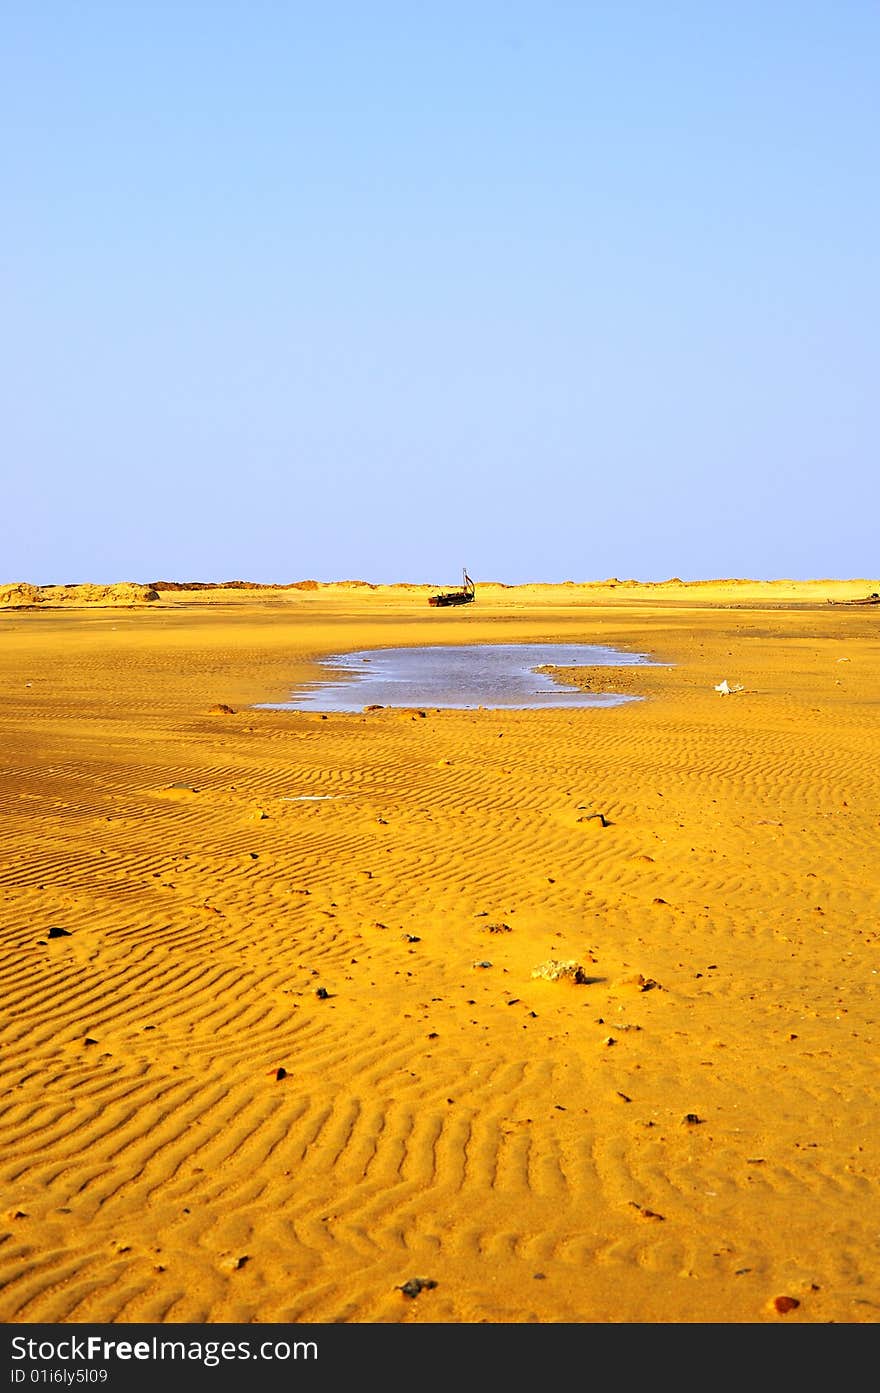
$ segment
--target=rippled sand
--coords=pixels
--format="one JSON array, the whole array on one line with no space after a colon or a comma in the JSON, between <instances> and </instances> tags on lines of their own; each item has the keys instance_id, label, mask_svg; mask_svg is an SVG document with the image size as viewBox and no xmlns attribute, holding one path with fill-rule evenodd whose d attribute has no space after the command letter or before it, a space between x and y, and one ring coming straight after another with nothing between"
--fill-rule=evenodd
<instances>
[{"instance_id":1,"label":"rippled sand","mask_svg":"<svg viewBox=\"0 0 880 1393\"><path fill-rule=\"evenodd\" d=\"M272 591L168 591L136 608L65 602L0 612L2 1011L0 1018L0 1319L6 1322L876 1322L880 1315L878 993L880 949L880 608L859 602L877 581L478 588L476 605L433 612L425 588L342 585ZM566 680L647 697L621 706L553 711L382 711L329 715L255 709L317 674L314 658L378 645L536 641L609 643L670 666L568 674Z\"/></svg>"}]
</instances>

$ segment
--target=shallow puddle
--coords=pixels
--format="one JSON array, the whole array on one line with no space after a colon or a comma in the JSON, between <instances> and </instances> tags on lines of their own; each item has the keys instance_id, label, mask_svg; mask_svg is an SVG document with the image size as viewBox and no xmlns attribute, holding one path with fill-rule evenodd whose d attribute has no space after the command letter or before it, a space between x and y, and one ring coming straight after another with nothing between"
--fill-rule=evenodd
<instances>
[{"instance_id":1,"label":"shallow puddle","mask_svg":"<svg viewBox=\"0 0 880 1393\"><path fill-rule=\"evenodd\" d=\"M551 675L535 670L544 667L630 666L651 664L647 655L626 653L601 645L550 643L526 644L453 645L367 650L330 656L320 661L328 677L297 689L286 703L262 703L262 709L310 710L324 712L358 712L369 706L400 708L423 707L454 709L518 709L609 706L640 699L631 695L587 692L556 682Z\"/></svg>"}]
</instances>

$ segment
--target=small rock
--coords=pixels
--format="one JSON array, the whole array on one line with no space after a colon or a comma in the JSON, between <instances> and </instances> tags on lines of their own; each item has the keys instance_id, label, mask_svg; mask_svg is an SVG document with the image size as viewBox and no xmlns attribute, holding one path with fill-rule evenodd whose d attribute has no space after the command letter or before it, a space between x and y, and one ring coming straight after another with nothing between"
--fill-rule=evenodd
<instances>
[{"instance_id":1,"label":"small rock","mask_svg":"<svg viewBox=\"0 0 880 1393\"><path fill-rule=\"evenodd\" d=\"M51 926L48 931L48 939L56 939L65 936L71 936L70 932L64 928L59 926Z\"/></svg>"},{"instance_id":2,"label":"small rock","mask_svg":"<svg viewBox=\"0 0 880 1393\"><path fill-rule=\"evenodd\" d=\"M275 1076L278 1081L282 1080L287 1077L287 1073L286 1069L281 1065L277 1070Z\"/></svg>"},{"instance_id":3,"label":"small rock","mask_svg":"<svg viewBox=\"0 0 880 1393\"><path fill-rule=\"evenodd\" d=\"M397 1288L405 1295L410 1298L414 1298L419 1295L422 1290L427 1290L435 1288L437 1284L436 1280L418 1277L413 1277Z\"/></svg>"},{"instance_id":4,"label":"small rock","mask_svg":"<svg viewBox=\"0 0 880 1393\"><path fill-rule=\"evenodd\" d=\"M689 1113L683 1118L683 1124L688 1125L699 1125L704 1121L697 1114Z\"/></svg>"},{"instance_id":5,"label":"small rock","mask_svg":"<svg viewBox=\"0 0 880 1393\"><path fill-rule=\"evenodd\" d=\"M219 1263L221 1270L231 1272L242 1269L249 1260L249 1255L230 1255L221 1259Z\"/></svg>"},{"instance_id":6,"label":"small rock","mask_svg":"<svg viewBox=\"0 0 880 1393\"><path fill-rule=\"evenodd\" d=\"M643 973L636 973L632 975L618 979L615 984L618 987L633 987L643 992L648 991L660 985L653 979L644 977Z\"/></svg>"},{"instance_id":7,"label":"small rock","mask_svg":"<svg viewBox=\"0 0 880 1393\"><path fill-rule=\"evenodd\" d=\"M328 999L330 995L326 988L319 986L315 992L316 997L323 1000Z\"/></svg>"},{"instance_id":8,"label":"small rock","mask_svg":"<svg viewBox=\"0 0 880 1393\"><path fill-rule=\"evenodd\" d=\"M786 1314L798 1308L800 1304L799 1300L793 1297L786 1295L776 1296L773 1302L773 1306L776 1311L781 1314Z\"/></svg>"}]
</instances>

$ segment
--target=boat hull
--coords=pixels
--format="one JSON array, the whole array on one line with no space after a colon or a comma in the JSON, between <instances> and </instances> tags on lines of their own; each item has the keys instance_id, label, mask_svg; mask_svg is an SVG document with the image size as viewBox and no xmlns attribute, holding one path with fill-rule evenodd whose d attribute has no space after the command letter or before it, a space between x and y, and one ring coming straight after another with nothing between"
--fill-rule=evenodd
<instances>
[{"instance_id":1,"label":"boat hull","mask_svg":"<svg viewBox=\"0 0 880 1393\"><path fill-rule=\"evenodd\" d=\"M450 592L436 595L429 597L428 604L433 607L443 607L456 606L471 603L476 599L473 593L467 593Z\"/></svg>"}]
</instances>

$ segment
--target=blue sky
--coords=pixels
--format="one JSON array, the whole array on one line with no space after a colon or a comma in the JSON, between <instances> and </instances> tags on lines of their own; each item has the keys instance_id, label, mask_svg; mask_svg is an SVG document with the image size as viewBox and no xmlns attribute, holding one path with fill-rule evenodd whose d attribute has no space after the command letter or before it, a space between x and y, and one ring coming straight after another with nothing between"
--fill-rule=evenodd
<instances>
[{"instance_id":1,"label":"blue sky","mask_svg":"<svg viewBox=\"0 0 880 1393\"><path fill-rule=\"evenodd\" d=\"M482 580L878 577L880 498L880 182L880 8L871 0L672 3L479 3L109 3L6 0L0 18L1 404L5 510L0 518L0 581L318 580L455 583L463 566Z\"/></svg>"}]
</instances>

